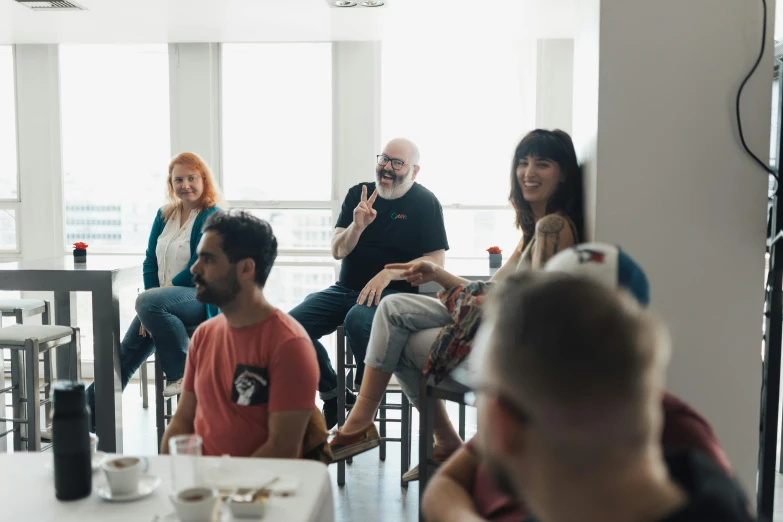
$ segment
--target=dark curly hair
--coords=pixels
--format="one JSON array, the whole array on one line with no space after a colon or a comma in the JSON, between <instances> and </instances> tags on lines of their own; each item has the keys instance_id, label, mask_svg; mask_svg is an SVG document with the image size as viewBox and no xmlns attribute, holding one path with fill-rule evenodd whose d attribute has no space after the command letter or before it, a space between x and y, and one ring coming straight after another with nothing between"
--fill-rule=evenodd
<instances>
[{"instance_id":1,"label":"dark curly hair","mask_svg":"<svg viewBox=\"0 0 783 522\"><path fill-rule=\"evenodd\" d=\"M213 231L219 234L222 240L222 248L231 263L234 264L243 259L252 258L255 263L255 282L260 287L264 287L277 255L277 240L269 223L243 210L234 209L214 212L207 220L203 228L203 232Z\"/></svg>"},{"instance_id":2,"label":"dark curly hair","mask_svg":"<svg viewBox=\"0 0 783 522\"><path fill-rule=\"evenodd\" d=\"M535 232L535 221L530 203L525 200L516 174L516 170L520 160L530 155L557 162L565 179L547 203L546 214L559 213L567 215L575 225L579 242L583 237L583 226L584 222L583 209L583 176L582 169L578 162L572 140L568 133L558 129L553 130L537 129L528 133L516 147L511 168L511 185L509 199L516 212L516 226L523 231L524 245L527 246L532 239Z\"/></svg>"}]
</instances>

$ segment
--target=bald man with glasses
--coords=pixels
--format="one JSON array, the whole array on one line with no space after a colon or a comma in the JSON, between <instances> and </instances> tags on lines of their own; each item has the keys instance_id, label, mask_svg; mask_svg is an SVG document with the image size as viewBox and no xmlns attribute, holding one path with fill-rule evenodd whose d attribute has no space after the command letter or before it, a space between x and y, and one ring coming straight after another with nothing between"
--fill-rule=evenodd
<instances>
[{"instance_id":1,"label":"bald man with glasses","mask_svg":"<svg viewBox=\"0 0 783 522\"><path fill-rule=\"evenodd\" d=\"M333 257L342 262L339 278L335 285L310 295L290 313L310 335L317 353L320 371L319 394L324 403L323 411L328 429L337 424L337 393L337 377L325 348L318 339L334 332L341 323L345 325L346 336L357 361L357 386L361 381L373 317L382 298L395 292L417 293L417 289L402 278L400 270L385 269L388 264L425 260L443 266L448 245L441 205L435 195L415 181L419 172L419 151L414 143L406 139L393 139L377 157L374 182L358 184L350 189L344 200L336 226L331 247ZM346 402L350 404L356 400L346 389Z\"/></svg>"}]
</instances>

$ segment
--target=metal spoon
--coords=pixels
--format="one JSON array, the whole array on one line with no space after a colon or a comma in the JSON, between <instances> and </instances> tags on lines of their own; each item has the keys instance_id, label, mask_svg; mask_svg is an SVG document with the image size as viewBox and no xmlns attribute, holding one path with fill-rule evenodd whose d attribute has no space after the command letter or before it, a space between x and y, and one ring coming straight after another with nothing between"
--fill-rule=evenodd
<instances>
[{"instance_id":1,"label":"metal spoon","mask_svg":"<svg viewBox=\"0 0 783 522\"><path fill-rule=\"evenodd\" d=\"M257 488L245 488L237 489L234 494L231 495L231 502L244 503L252 502L256 494L259 492L267 490L270 486L278 481L280 477L276 477L259 487Z\"/></svg>"}]
</instances>

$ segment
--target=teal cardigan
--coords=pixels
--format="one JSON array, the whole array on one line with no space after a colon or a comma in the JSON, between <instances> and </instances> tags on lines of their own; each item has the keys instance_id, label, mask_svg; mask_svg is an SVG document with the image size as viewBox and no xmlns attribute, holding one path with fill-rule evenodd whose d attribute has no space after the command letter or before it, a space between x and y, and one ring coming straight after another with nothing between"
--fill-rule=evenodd
<instances>
[{"instance_id":1,"label":"teal cardigan","mask_svg":"<svg viewBox=\"0 0 783 522\"><path fill-rule=\"evenodd\" d=\"M158 239L165 227L161 208L157 213L150 235L145 259L143 263L143 277L145 290L152 288L160 287L160 282L158 276L158 262L156 254L156 250ZM176 275L171 282L173 286L194 287L193 277L189 270L197 260L197 247L203 234L202 229L207 218L216 211L220 210L216 205L208 209L202 210L197 216L192 229L190 243L191 257L186 268ZM216 306L207 304L206 309L207 318L214 317L220 313Z\"/></svg>"}]
</instances>

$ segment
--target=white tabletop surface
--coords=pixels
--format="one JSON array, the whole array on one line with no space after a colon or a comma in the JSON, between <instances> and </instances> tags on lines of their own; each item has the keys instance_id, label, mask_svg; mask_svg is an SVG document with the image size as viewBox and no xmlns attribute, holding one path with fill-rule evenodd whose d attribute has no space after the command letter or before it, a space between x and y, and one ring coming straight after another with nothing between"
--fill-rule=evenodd
<instances>
[{"instance_id":1,"label":"white tabletop surface","mask_svg":"<svg viewBox=\"0 0 783 522\"><path fill-rule=\"evenodd\" d=\"M168 497L171 492L171 464L168 456L149 456L149 474L161 477L162 482L156 491L146 498L126 503L115 503L102 500L95 494L77 501L61 502L55 498L53 472L49 465L53 458L52 452L34 453L0 454L0 520L11 522L23 521L50 522L128 521L150 522L168 517L174 510ZM201 457L205 480L215 487L236 487L245 482L250 487L262 485L271 478L280 477L280 482L296 484L296 494L286 497L272 496L268 503L263 522L334 522L334 505L330 478L325 465L313 461L295 460ZM105 480L102 470L93 474L93 488Z\"/></svg>"},{"instance_id":2,"label":"white tabletop surface","mask_svg":"<svg viewBox=\"0 0 783 522\"><path fill-rule=\"evenodd\" d=\"M111 271L139 266L144 262L144 256L138 255L88 254L84 263L74 263L73 254L58 256L57 257L31 260L24 260L0 263L0 270L26 270L89 271Z\"/></svg>"}]
</instances>

